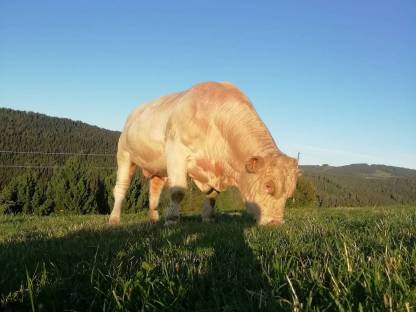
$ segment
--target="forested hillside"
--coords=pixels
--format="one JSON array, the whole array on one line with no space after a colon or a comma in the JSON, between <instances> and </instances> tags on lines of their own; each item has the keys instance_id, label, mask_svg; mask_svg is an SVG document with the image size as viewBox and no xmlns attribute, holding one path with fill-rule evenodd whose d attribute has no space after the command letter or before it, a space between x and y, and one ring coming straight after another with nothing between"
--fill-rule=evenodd
<instances>
[{"instance_id":1,"label":"forested hillside","mask_svg":"<svg viewBox=\"0 0 416 312\"><path fill-rule=\"evenodd\" d=\"M335 167L327 165L317 166L301 166L305 173L313 182L317 195L317 205L325 207L332 206L355 206L384 205L400 203L404 204L416 202L416 170L404 168L382 165L353 164L345 166Z\"/></svg>"},{"instance_id":2,"label":"forested hillside","mask_svg":"<svg viewBox=\"0 0 416 312\"><path fill-rule=\"evenodd\" d=\"M328 174L326 175L345 177L345 176L354 177L364 178L368 179L393 178L416 178L416 170L404 168L382 165L354 164L349 165L336 167L327 165L317 166L302 166L302 169L307 172L313 174Z\"/></svg>"},{"instance_id":3,"label":"forested hillside","mask_svg":"<svg viewBox=\"0 0 416 312\"><path fill-rule=\"evenodd\" d=\"M111 131L84 123L80 121L74 121L69 119L53 117L38 113L18 111L4 108L0 108L0 133L1 149L6 150L56 152L113 153L116 151L116 144L120 133L116 131Z\"/></svg>"},{"instance_id":4,"label":"forested hillside","mask_svg":"<svg viewBox=\"0 0 416 312\"><path fill-rule=\"evenodd\" d=\"M93 164L98 167L115 166L115 155L119 132L107 130L78 121L74 121L69 119L52 117L38 113L17 111L10 109L0 108L0 190L13 177L28 170L19 166L38 166L43 167L44 171L50 171L50 167L63 164L69 157L75 154L100 154L98 155L83 155L82 159Z\"/></svg>"},{"instance_id":5,"label":"forested hillside","mask_svg":"<svg viewBox=\"0 0 416 312\"><path fill-rule=\"evenodd\" d=\"M76 213L108 213L112 204L111 190L114 185L116 168L115 157L117 142L120 132L111 131L68 119L51 117L41 114L0 108L0 208L5 213L25 213L46 214L63 212ZM338 206L367 206L416 203L416 170L380 165L355 164L350 166L334 167L326 165L320 166L302 166L305 175L299 179L294 199L288 201L288 206L317 206L321 207ZM138 211L147 205L148 184L138 171L128 194L125 207L129 211ZM202 197L191 183L184 205L184 209L196 209L202 204ZM241 208L242 203L234 189L220 196L219 205ZM166 202L166 195L162 203Z\"/></svg>"}]
</instances>

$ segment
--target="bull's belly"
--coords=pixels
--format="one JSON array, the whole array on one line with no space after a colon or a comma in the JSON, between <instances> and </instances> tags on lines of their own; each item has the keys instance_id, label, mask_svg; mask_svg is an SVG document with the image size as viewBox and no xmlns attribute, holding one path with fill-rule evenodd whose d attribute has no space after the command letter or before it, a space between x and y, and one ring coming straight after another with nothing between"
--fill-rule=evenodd
<instances>
[{"instance_id":1,"label":"bull's belly","mask_svg":"<svg viewBox=\"0 0 416 312\"><path fill-rule=\"evenodd\" d=\"M167 177L167 168L165 155L163 150L152 148L148 146L143 145L140 149L135 150L131 153L132 157L132 161L146 173L146 175L157 175L163 177Z\"/></svg>"},{"instance_id":2,"label":"bull's belly","mask_svg":"<svg viewBox=\"0 0 416 312\"><path fill-rule=\"evenodd\" d=\"M167 120L169 115L167 111L159 110L155 113L154 105L147 105L132 119L126 125L124 132L125 142L125 146L130 155L131 159L137 166L141 168L146 175L157 175L163 177L167 177L166 161L164 137Z\"/></svg>"},{"instance_id":3,"label":"bull's belly","mask_svg":"<svg viewBox=\"0 0 416 312\"><path fill-rule=\"evenodd\" d=\"M167 177L167 172L166 163L165 159L160 158L152 161L142 160L143 159L138 159L135 161L136 165L142 169L145 176L148 177L152 176Z\"/></svg>"},{"instance_id":4,"label":"bull's belly","mask_svg":"<svg viewBox=\"0 0 416 312\"><path fill-rule=\"evenodd\" d=\"M130 155L131 161L136 164L139 168L143 169L144 175L157 175L163 177L167 176L166 162L166 158L164 148L164 144L158 141L148 137L142 137L139 135L129 135L127 138L126 148Z\"/></svg>"}]
</instances>

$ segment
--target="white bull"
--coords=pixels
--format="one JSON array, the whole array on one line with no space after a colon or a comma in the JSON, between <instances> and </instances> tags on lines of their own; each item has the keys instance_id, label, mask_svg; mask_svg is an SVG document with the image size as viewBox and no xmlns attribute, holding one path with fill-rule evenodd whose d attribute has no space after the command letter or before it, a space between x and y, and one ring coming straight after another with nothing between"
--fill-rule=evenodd
<instances>
[{"instance_id":1,"label":"white bull","mask_svg":"<svg viewBox=\"0 0 416 312\"><path fill-rule=\"evenodd\" d=\"M214 216L215 196L229 186L234 186L239 189L247 205L248 211L252 213L259 224L279 224L283 222L284 208L286 201L294 192L299 171L296 160L285 155L277 147L272 137L247 97L236 87L229 83L206 82L196 85L185 91L167 95L138 107L129 116L119 140L117 156L118 168L116 185L114 189L115 204L108 222L115 224L119 223L122 203L136 168L141 168L145 176L150 178L150 198L149 217L152 222L159 220L158 206L160 193L167 182L170 189L171 203L165 214L167 223L174 222L179 218L180 203L187 187L187 175L191 178L202 192L208 194L202 213L203 220L210 220Z\"/></svg>"}]
</instances>

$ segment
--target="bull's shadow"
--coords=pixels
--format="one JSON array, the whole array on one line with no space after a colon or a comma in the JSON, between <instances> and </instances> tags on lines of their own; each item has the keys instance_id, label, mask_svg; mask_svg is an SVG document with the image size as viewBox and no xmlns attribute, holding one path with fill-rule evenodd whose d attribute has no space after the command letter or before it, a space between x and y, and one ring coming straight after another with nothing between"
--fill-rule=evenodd
<instances>
[{"instance_id":1,"label":"bull's shadow","mask_svg":"<svg viewBox=\"0 0 416 312\"><path fill-rule=\"evenodd\" d=\"M218 214L216 222L206 224L198 216L182 216L179 224L166 228L160 223L153 225L146 222L115 227L106 227L96 230L79 230L60 238L33 238L24 242L15 243L11 242L1 244L0 265L6 269L2 274L0 281L2 308L10 311L31 309L32 296L35 309L54 311L70 310L87 311L103 310L107 311L118 310L130 311L147 310L190 311L236 311L275 310L269 285L261 275L260 265L246 240L246 232L254 225L252 219L243 214Z\"/></svg>"},{"instance_id":2,"label":"bull's shadow","mask_svg":"<svg viewBox=\"0 0 416 312\"><path fill-rule=\"evenodd\" d=\"M198 217L182 217L182 223L188 225L169 237L169 241L185 244L192 251L201 250L202 254L205 249L209 255L203 273L196 275L188 289L188 295L181 308L191 311L242 311L275 310L274 304L271 297L270 286L261 275L260 264L246 240L246 235L245 231L249 231L251 227L255 225L251 217L244 214L217 214L216 222L208 224L202 223Z\"/></svg>"}]
</instances>

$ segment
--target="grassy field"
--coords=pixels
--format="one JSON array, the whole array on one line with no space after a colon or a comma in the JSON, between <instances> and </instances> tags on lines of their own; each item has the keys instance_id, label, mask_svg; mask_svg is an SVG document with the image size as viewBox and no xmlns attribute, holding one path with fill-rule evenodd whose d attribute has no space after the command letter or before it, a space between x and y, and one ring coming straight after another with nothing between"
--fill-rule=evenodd
<instances>
[{"instance_id":1,"label":"grassy field","mask_svg":"<svg viewBox=\"0 0 416 312\"><path fill-rule=\"evenodd\" d=\"M183 217L179 225L166 228L162 224L150 225L144 215L123 215L123 226L110 227L106 223L106 217L97 215L42 217L14 216L0 216L0 310L73 311L137 311L141 310L214 311L331 311L336 310L345 311L411 311L416 308L416 207L314 209L288 209L286 223L279 228L255 226L248 217L239 213L221 213L214 224L201 223L199 216L189 215Z\"/></svg>"}]
</instances>

